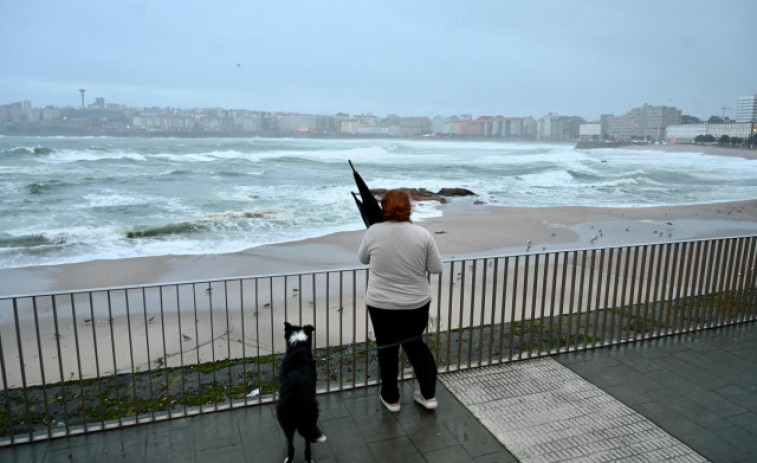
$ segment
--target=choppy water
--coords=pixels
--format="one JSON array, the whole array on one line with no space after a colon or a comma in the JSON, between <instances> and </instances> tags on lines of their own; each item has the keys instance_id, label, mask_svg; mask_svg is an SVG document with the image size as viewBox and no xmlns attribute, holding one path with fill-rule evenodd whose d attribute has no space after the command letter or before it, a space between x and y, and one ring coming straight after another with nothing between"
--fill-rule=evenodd
<instances>
[{"instance_id":1,"label":"choppy water","mask_svg":"<svg viewBox=\"0 0 757 463\"><path fill-rule=\"evenodd\" d=\"M491 205L532 206L578 205L606 207L689 204L757 198L757 161L692 153L621 150L577 150L562 145L442 141L265 139L70 138L0 137L0 268L152 255L232 252L259 245L295 240L343 230L364 228L350 193L355 189L347 159L351 159L371 188L423 187L436 192L443 187L465 187L477 193L480 197L455 200L461 202L479 199ZM415 218L441 214L435 203L419 206Z\"/></svg>"}]
</instances>

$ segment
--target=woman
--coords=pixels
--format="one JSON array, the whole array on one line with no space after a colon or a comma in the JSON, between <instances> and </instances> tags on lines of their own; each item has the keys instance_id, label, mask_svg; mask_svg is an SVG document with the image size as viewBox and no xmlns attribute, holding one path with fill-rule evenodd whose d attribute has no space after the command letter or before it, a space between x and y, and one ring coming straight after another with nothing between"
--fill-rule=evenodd
<instances>
[{"instance_id":1,"label":"woman","mask_svg":"<svg viewBox=\"0 0 757 463\"><path fill-rule=\"evenodd\" d=\"M425 229L412 223L410 199L404 191L396 189L386 192L381 201L384 221L371 225L366 232L358 251L360 263L369 264L369 277L366 295L366 302L376 336L382 385L380 395L381 401L390 412L400 412L398 380L399 346L402 346L413 367L420 386L420 391L415 391L414 400L427 409L435 409L438 404L435 395L437 369L432 353L421 337L428 322L431 294L426 272L440 273L442 268L440 255L432 235Z\"/></svg>"}]
</instances>

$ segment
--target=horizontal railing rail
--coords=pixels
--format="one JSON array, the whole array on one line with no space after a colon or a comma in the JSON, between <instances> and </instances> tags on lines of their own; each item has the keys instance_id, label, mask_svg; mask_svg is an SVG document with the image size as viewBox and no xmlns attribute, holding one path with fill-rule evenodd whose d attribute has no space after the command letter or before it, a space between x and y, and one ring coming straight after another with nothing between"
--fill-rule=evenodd
<instances>
[{"instance_id":1,"label":"horizontal railing rail","mask_svg":"<svg viewBox=\"0 0 757 463\"><path fill-rule=\"evenodd\" d=\"M368 276L366 267L333 270L2 297L0 301L0 446L127 426L274 401L279 364L285 350L283 322L315 325L314 347L321 393L374 385L378 379L374 336L363 298ZM727 238L444 260L442 274L429 276L433 297L426 338L441 372L445 372L648 339L756 320L757 310L755 270L757 235ZM403 359L402 378L413 375Z\"/></svg>"}]
</instances>

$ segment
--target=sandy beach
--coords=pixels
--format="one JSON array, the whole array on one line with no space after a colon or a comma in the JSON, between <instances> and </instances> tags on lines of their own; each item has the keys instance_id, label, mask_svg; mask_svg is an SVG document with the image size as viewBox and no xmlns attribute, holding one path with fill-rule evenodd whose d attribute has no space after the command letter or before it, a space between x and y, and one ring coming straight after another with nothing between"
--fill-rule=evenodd
<instances>
[{"instance_id":1,"label":"sandy beach","mask_svg":"<svg viewBox=\"0 0 757 463\"><path fill-rule=\"evenodd\" d=\"M445 259L586 247L594 247L665 242L692 239L757 233L757 199L749 201L682 206L623 208L560 207L526 208L494 207L483 205L468 207L445 206L443 215L418 222L435 236L439 251ZM262 246L236 253L211 255L160 256L115 260L105 260L63 265L0 269L0 296L30 294L162 283L168 283L356 267L360 266L356 254L364 230L354 230L296 242Z\"/></svg>"},{"instance_id":2,"label":"sandy beach","mask_svg":"<svg viewBox=\"0 0 757 463\"><path fill-rule=\"evenodd\" d=\"M319 323L319 345L360 342L370 338L361 289L365 283L365 270L327 273L332 270L361 268L356 253L364 232L358 229L295 242L262 246L231 254L161 256L0 270L0 297L44 294L81 290L228 279L236 281L168 286L164 293L162 288L123 290L51 298L19 299L20 336L15 333L12 300L0 300L0 327L6 361L17 356L20 343L32 362L27 365L26 381L34 384L44 368L53 379L62 371L82 377L163 366L181 366L192 362L266 355L284 348L277 331L285 319ZM544 207L538 208L443 205L443 215L418 222L432 233L444 259L471 259L573 249L594 249L621 245L665 243L703 238L757 235L757 199L745 201L679 206L617 208L574 207ZM436 321L444 329L462 324L462 319L445 319L441 313ZM303 279L282 274L321 271L325 273ZM450 289L450 295L439 293L439 306L457 298ZM12 359L8 364L10 385L19 385L19 376L11 371ZM451 273L436 285L453 285ZM249 280L241 281L242 277L276 275L275 277ZM37 304L38 322L31 315L32 303ZM472 281L465 281L458 289L477 285ZM37 334L41 340L41 353L36 343ZM345 332L355 339L340 338ZM95 363L94 346L100 358Z\"/></svg>"}]
</instances>

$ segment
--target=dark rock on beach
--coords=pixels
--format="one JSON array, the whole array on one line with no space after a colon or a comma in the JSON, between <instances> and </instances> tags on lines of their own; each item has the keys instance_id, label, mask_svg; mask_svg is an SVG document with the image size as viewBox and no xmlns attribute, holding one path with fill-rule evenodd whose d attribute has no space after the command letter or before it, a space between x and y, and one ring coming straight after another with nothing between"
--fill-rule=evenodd
<instances>
[{"instance_id":1,"label":"dark rock on beach","mask_svg":"<svg viewBox=\"0 0 757 463\"><path fill-rule=\"evenodd\" d=\"M473 192L463 188L443 188L435 193L423 188L410 188L402 187L401 189L408 193L412 201L438 201L443 204L447 202L446 197L452 197L473 196L477 195ZM388 190L383 188L369 190L377 197L382 197Z\"/></svg>"}]
</instances>

